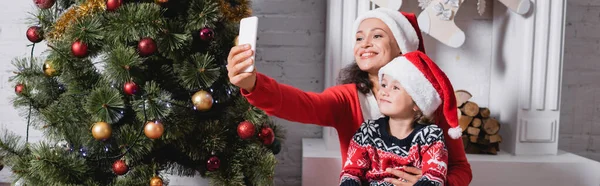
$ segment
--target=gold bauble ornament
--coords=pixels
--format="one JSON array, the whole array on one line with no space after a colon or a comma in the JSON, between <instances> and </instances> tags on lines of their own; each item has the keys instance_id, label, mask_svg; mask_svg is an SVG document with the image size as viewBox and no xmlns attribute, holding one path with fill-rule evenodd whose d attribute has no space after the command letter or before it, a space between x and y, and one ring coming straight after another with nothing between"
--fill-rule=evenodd
<instances>
[{"instance_id":1,"label":"gold bauble ornament","mask_svg":"<svg viewBox=\"0 0 600 186\"><path fill-rule=\"evenodd\" d=\"M196 110L202 111L206 111L211 109L213 104L213 98L211 94L203 90L196 92L192 97L192 102L194 105Z\"/></svg>"},{"instance_id":2,"label":"gold bauble ornament","mask_svg":"<svg viewBox=\"0 0 600 186\"><path fill-rule=\"evenodd\" d=\"M150 181L150 186L163 186L163 181L160 177L156 176L154 176Z\"/></svg>"},{"instance_id":3,"label":"gold bauble ornament","mask_svg":"<svg viewBox=\"0 0 600 186\"><path fill-rule=\"evenodd\" d=\"M92 133L93 137L97 140L105 140L109 138L110 138L112 132L111 128L109 124L105 122L97 122L93 125L92 129Z\"/></svg>"},{"instance_id":4,"label":"gold bauble ornament","mask_svg":"<svg viewBox=\"0 0 600 186\"><path fill-rule=\"evenodd\" d=\"M156 3L161 5L169 2L169 0L155 0L155 4Z\"/></svg>"},{"instance_id":5,"label":"gold bauble ornament","mask_svg":"<svg viewBox=\"0 0 600 186\"><path fill-rule=\"evenodd\" d=\"M144 132L147 137L151 139L157 139L161 137L164 132L164 127L160 122L156 121L157 122L151 121L149 122L147 122L144 128Z\"/></svg>"},{"instance_id":6,"label":"gold bauble ornament","mask_svg":"<svg viewBox=\"0 0 600 186\"><path fill-rule=\"evenodd\" d=\"M53 77L52 76L56 75L56 68L55 70L54 66L51 61L47 61L44 63L43 70L45 75L49 77Z\"/></svg>"}]
</instances>

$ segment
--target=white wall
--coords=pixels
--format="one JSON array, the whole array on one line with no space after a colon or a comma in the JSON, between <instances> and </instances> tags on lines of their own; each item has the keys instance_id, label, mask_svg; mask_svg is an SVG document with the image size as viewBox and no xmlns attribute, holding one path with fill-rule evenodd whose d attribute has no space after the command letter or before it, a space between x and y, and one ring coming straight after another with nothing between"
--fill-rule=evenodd
<instances>
[{"instance_id":1,"label":"white wall","mask_svg":"<svg viewBox=\"0 0 600 186\"><path fill-rule=\"evenodd\" d=\"M600 57L600 1L594 0L567 0L567 14L565 36L565 50L563 75L562 102L559 148L600 162L600 81L600 65L599 61Z\"/></svg>"},{"instance_id":2,"label":"white wall","mask_svg":"<svg viewBox=\"0 0 600 186\"><path fill-rule=\"evenodd\" d=\"M322 0L253 0L253 13L259 17L259 37L257 53L257 69L281 82L292 85L307 91L322 91L323 87L325 28L326 1ZM4 7L0 13L0 65L0 107L0 127L9 128L13 131L24 136L26 127L26 121L12 106L10 100L14 95L14 87L8 83L8 78L12 75L13 67L9 62L15 57L29 56L29 49L25 46L30 43L25 36L25 32L29 25L24 24L28 11L34 10L32 0L20 0L16 1L0 0L0 7ZM287 140L283 143L281 153L277 156L279 163L276 168L275 185L300 185L301 167L301 139L307 137L320 137L322 131L321 127L300 124L289 122L275 118L275 122L285 127L287 131ZM177 185L196 185L206 183L197 179L183 178L172 178L171 182ZM6 168L0 172L0 182L5 181L10 171ZM41 138L40 132L32 132L29 137L35 140ZM45 49L42 45L36 46L36 56Z\"/></svg>"}]
</instances>

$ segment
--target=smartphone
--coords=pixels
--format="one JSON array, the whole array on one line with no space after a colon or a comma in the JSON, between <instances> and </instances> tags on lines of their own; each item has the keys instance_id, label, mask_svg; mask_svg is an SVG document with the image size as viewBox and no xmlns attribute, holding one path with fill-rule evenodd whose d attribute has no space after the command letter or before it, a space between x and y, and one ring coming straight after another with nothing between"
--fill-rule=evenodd
<instances>
[{"instance_id":1,"label":"smartphone","mask_svg":"<svg viewBox=\"0 0 600 186\"><path fill-rule=\"evenodd\" d=\"M258 28L258 18L255 16L251 16L253 17L248 17L241 19L239 29L238 41L238 45L246 44L250 44L252 52L253 51L254 51L253 56L252 54L251 59L255 60L256 48L256 44ZM244 70L244 72L252 72L254 69L254 64Z\"/></svg>"}]
</instances>

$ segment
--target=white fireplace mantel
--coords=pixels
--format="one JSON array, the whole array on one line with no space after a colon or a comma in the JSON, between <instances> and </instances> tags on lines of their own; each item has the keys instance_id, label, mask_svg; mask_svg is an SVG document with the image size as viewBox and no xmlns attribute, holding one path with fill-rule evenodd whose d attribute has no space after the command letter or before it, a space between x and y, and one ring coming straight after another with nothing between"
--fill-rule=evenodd
<instances>
[{"instance_id":1,"label":"white fireplace mantel","mask_svg":"<svg viewBox=\"0 0 600 186\"><path fill-rule=\"evenodd\" d=\"M561 92L566 0L531 0L531 11L523 16L512 12L496 0L487 0L488 4L493 4L493 20L491 37L492 49L489 72L490 81L488 86L489 107L493 116L500 120L502 141L499 155L467 155L474 173L472 185L554 185L559 182L569 185L600 185L600 179L595 178L594 172L600 172L600 163L572 154L558 150L558 139L560 122L560 98ZM372 9L374 5L367 0L328 0L325 83L326 87L335 85L339 70L352 62L352 34L344 31L350 30L354 19L362 12ZM303 168L302 179L303 185L337 185L342 161L340 157L337 133L334 128L324 127L322 139L303 139ZM565 182L560 180L577 180L577 182ZM478 39L470 37L467 35L467 39ZM403 1L405 4L414 2Z\"/></svg>"}]
</instances>

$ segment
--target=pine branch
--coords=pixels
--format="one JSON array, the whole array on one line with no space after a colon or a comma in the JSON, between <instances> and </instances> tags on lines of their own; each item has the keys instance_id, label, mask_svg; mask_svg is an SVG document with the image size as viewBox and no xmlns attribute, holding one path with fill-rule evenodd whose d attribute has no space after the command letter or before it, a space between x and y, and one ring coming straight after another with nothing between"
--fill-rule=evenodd
<instances>
[{"instance_id":1,"label":"pine branch","mask_svg":"<svg viewBox=\"0 0 600 186\"><path fill-rule=\"evenodd\" d=\"M21 137L20 137L9 131L5 129L3 129L2 133L4 134L0 140L0 156L5 158L8 157L21 156L23 155L25 151L25 147L21 141Z\"/></svg>"},{"instance_id":2,"label":"pine branch","mask_svg":"<svg viewBox=\"0 0 600 186\"><path fill-rule=\"evenodd\" d=\"M221 16L219 13L218 3L214 1L195 0L191 2L190 8L188 12L188 19L187 17L188 22L186 26L186 31L190 33L196 33L201 29L205 27L209 27L210 28L215 27L215 22L217 22Z\"/></svg>"},{"instance_id":3,"label":"pine branch","mask_svg":"<svg viewBox=\"0 0 600 186\"><path fill-rule=\"evenodd\" d=\"M164 26L164 20L162 17L162 12L159 5L152 3L142 3L138 4L134 3L123 4L115 13L107 13L107 23L106 27L108 40L113 42L109 45L114 45L118 43L128 43L137 42L140 38L147 37L156 38L157 35Z\"/></svg>"},{"instance_id":4,"label":"pine branch","mask_svg":"<svg viewBox=\"0 0 600 186\"><path fill-rule=\"evenodd\" d=\"M180 81L181 85L191 91L196 91L200 89L204 89L210 87L217 80L220 75L220 68L215 64L214 59L211 55L207 54L201 55L197 54L190 57L188 62L183 64L182 68L177 68L178 72L180 76Z\"/></svg>"},{"instance_id":5,"label":"pine branch","mask_svg":"<svg viewBox=\"0 0 600 186\"><path fill-rule=\"evenodd\" d=\"M134 49L130 47L126 47L121 44L117 44L104 58L106 65L104 75L111 82L120 86L131 80L135 77L130 75L130 69L135 68L142 63L142 61L137 53Z\"/></svg>"},{"instance_id":6,"label":"pine branch","mask_svg":"<svg viewBox=\"0 0 600 186\"><path fill-rule=\"evenodd\" d=\"M87 112L92 115L93 121L103 121L111 124L119 121L123 116L123 112L125 108L125 104L121 95L116 89L115 89L102 86L93 90L88 98L87 97L88 101L85 107Z\"/></svg>"},{"instance_id":7,"label":"pine branch","mask_svg":"<svg viewBox=\"0 0 600 186\"><path fill-rule=\"evenodd\" d=\"M146 94L144 99L134 100L133 107L136 112L138 120L143 121L163 120L168 117L172 110L172 103L175 101L171 99L171 94L166 91L162 91L156 82L151 81L146 83L145 88Z\"/></svg>"}]
</instances>

